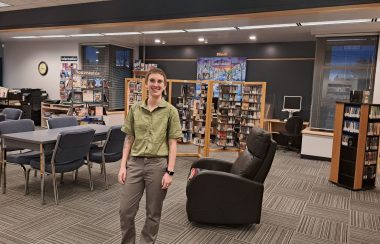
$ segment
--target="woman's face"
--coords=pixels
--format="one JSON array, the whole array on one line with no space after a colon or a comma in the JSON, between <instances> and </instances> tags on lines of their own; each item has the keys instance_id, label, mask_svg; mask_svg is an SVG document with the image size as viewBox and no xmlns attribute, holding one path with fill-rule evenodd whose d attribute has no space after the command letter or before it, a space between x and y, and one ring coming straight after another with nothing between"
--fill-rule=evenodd
<instances>
[{"instance_id":1,"label":"woman's face","mask_svg":"<svg viewBox=\"0 0 380 244\"><path fill-rule=\"evenodd\" d=\"M149 96L155 97L159 97L162 96L163 91L166 89L166 86L164 82L164 78L161 74L155 73L151 74L150 74L148 78L147 87L148 88Z\"/></svg>"}]
</instances>

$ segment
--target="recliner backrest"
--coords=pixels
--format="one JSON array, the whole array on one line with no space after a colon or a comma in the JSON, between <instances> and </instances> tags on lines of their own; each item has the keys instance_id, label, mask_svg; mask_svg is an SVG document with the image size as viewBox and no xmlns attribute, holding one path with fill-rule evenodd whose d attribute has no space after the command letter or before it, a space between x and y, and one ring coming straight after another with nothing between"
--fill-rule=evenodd
<instances>
[{"instance_id":1,"label":"recliner backrest","mask_svg":"<svg viewBox=\"0 0 380 244\"><path fill-rule=\"evenodd\" d=\"M34 121L30 119L24 119L20 120L16 120L4 121L0 122L0 134L5 134L16 133L21 132L34 131L35 129Z\"/></svg>"},{"instance_id":2,"label":"recliner backrest","mask_svg":"<svg viewBox=\"0 0 380 244\"><path fill-rule=\"evenodd\" d=\"M95 130L91 128L82 128L84 129L62 131L58 136L55 149L53 156L54 161L56 165L63 164L72 163L70 162L82 160L86 156L89 151L91 143L95 134Z\"/></svg>"},{"instance_id":3,"label":"recliner backrest","mask_svg":"<svg viewBox=\"0 0 380 244\"><path fill-rule=\"evenodd\" d=\"M106 143L105 144L104 153L107 154L115 154L119 153L121 154L123 149L125 137L126 135L121 129L122 126L120 125L118 126L112 126L109 130Z\"/></svg>"},{"instance_id":4,"label":"recliner backrest","mask_svg":"<svg viewBox=\"0 0 380 244\"><path fill-rule=\"evenodd\" d=\"M293 134L300 134L302 129L303 123L303 119L299 116L292 116L292 117L288 119L285 125L285 130Z\"/></svg>"},{"instance_id":5,"label":"recliner backrest","mask_svg":"<svg viewBox=\"0 0 380 244\"><path fill-rule=\"evenodd\" d=\"M230 172L255 181L257 175L264 163L267 157L268 148L269 148L272 142L271 139L271 134L260 128L254 127L250 132L247 139L247 149L242 153L239 156L232 166Z\"/></svg>"},{"instance_id":6,"label":"recliner backrest","mask_svg":"<svg viewBox=\"0 0 380 244\"><path fill-rule=\"evenodd\" d=\"M67 116L65 117L57 117L48 119L47 123L49 129L61 128L66 127L79 125L78 124L76 117L72 116Z\"/></svg>"},{"instance_id":7,"label":"recliner backrest","mask_svg":"<svg viewBox=\"0 0 380 244\"><path fill-rule=\"evenodd\" d=\"M4 108L2 111L3 114L5 115L6 119L13 120L17 120L21 119L22 111L22 110L14 108Z\"/></svg>"}]
</instances>

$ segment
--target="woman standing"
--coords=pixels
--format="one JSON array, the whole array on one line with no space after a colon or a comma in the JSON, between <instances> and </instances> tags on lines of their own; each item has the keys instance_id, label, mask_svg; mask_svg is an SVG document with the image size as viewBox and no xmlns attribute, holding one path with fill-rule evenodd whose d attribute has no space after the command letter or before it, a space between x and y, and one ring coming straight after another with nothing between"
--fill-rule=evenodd
<instances>
[{"instance_id":1,"label":"woman standing","mask_svg":"<svg viewBox=\"0 0 380 244\"><path fill-rule=\"evenodd\" d=\"M165 73L160 69L155 68L147 72L145 83L148 89L148 100L139 102L132 106L126 118L125 123L122 129L127 135L123 151L123 155L119 172L118 179L123 186L120 209L120 218L122 237L122 243L135 243L135 217L145 188L146 194L146 220L141 233L141 243L154 243L157 237L163 202L168 189L171 184L175 165L177 145L177 139L182 137L181 126L177 109L163 99L162 95L167 85L167 79Z\"/></svg>"}]
</instances>

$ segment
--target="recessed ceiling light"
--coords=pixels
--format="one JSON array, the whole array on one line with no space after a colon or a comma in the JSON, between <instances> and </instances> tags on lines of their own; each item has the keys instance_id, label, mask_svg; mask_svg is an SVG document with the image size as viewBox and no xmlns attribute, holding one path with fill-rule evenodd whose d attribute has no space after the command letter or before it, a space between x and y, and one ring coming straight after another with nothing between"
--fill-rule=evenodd
<instances>
[{"instance_id":1,"label":"recessed ceiling light","mask_svg":"<svg viewBox=\"0 0 380 244\"><path fill-rule=\"evenodd\" d=\"M39 36L42 38L61 38L68 37L70 36L64 35L46 35L44 36Z\"/></svg>"},{"instance_id":2,"label":"recessed ceiling light","mask_svg":"<svg viewBox=\"0 0 380 244\"><path fill-rule=\"evenodd\" d=\"M104 36L103 34L97 33L89 33L85 34L75 34L69 36L71 37L93 37Z\"/></svg>"},{"instance_id":3,"label":"recessed ceiling light","mask_svg":"<svg viewBox=\"0 0 380 244\"><path fill-rule=\"evenodd\" d=\"M11 38L20 39L32 39L39 38L39 36L16 36Z\"/></svg>"},{"instance_id":4,"label":"recessed ceiling light","mask_svg":"<svg viewBox=\"0 0 380 244\"><path fill-rule=\"evenodd\" d=\"M343 24L354 23L359 23L370 22L373 20L371 19L354 19L352 20L344 20L330 21L326 21L308 22L301 22L302 26L307 26L324 25Z\"/></svg>"},{"instance_id":5,"label":"recessed ceiling light","mask_svg":"<svg viewBox=\"0 0 380 244\"><path fill-rule=\"evenodd\" d=\"M162 41L159 39L155 39L154 42L156 43L160 43Z\"/></svg>"},{"instance_id":6,"label":"recessed ceiling light","mask_svg":"<svg viewBox=\"0 0 380 244\"><path fill-rule=\"evenodd\" d=\"M252 40L256 40L257 39L255 35L252 35L248 37L250 38L248 39Z\"/></svg>"},{"instance_id":7,"label":"recessed ceiling light","mask_svg":"<svg viewBox=\"0 0 380 244\"><path fill-rule=\"evenodd\" d=\"M11 5L6 3L0 2L0 8L4 7L8 7L13 5Z\"/></svg>"},{"instance_id":8,"label":"recessed ceiling light","mask_svg":"<svg viewBox=\"0 0 380 244\"><path fill-rule=\"evenodd\" d=\"M199 37L198 40L200 42L204 42L205 41L204 37Z\"/></svg>"},{"instance_id":9,"label":"recessed ceiling light","mask_svg":"<svg viewBox=\"0 0 380 244\"><path fill-rule=\"evenodd\" d=\"M166 41L163 40L162 43L164 46L166 43Z\"/></svg>"},{"instance_id":10,"label":"recessed ceiling light","mask_svg":"<svg viewBox=\"0 0 380 244\"><path fill-rule=\"evenodd\" d=\"M295 27L297 26L296 23L288 23L286 24L277 24L263 25L247 26L242 26L237 28L243 30L253 29L257 29L274 28L291 27Z\"/></svg>"},{"instance_id":11,"label":"recessed ceiling light","mask_svg":"<svg viewBox=\"0 0 380 244\"><path fill-rule=\"evenodd\" d=\"M159 34L174 33L182 33L186 31L182 30L160 30L158 31L143 31L140 33L147 34Z\"/></svg>"},{"instance_id":12,"label":"recessed ceiling light","mask_svg":"<svg viewBox=\"0 0 380 244\"><path fill-rule=\"evenodd\" d=\"M236 30L236 28L234 27L223 27L219 28L212 28L196 29L186 29L186 31L191 32L203 32L220 31L227 31Z\"/></svg>"},{"instance_id":13,"label":"recessed ceiling light","mask_svg":"<svg viewBox=\"0 0 380 244\"><path fill-rule=\"evenodd\" d=\"M205 40L204 43L207 44L208 44L208 40Z\"/></svg>"},{"instance_id":14,"label":"recessed ceiling light","mask_svg":"<svg viewBox=\"0 0 380 244\"><path fill-rule=\"evenodd\" d=\"M115 36L130 35L138 35L142 33L138 32L116 32L114 33L102 33L103 35L108 36Z\"/></svg>"}]
</instances>

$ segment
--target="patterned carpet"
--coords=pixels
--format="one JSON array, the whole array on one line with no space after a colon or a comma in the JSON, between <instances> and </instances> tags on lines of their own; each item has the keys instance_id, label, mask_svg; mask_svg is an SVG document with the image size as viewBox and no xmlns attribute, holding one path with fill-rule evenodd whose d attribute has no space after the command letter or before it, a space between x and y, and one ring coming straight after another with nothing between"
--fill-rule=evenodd
<instances>
[{"instance_id":1,"label":"patterned carpet","mask_svg":"<svg viewBox=\"0 0 380 244\"><path fill-rule=\"evenodd\" d=\"M328 182L329 162L325 162L300 159L298 155L292 152L278 151L270 172L266 180L261 224L235 227L211 226L195 224L188 222L185 210L186 198L185 194L186 178L191 162L196 158L178 158L175 177L166 199L157 243L238 243L345 243L380 243L380 187L370 191L359 191L355 192L336 186ZM39 178L31 177L31 195L23 196L24 181L22 171L19 166L7 165L8 186L6 195L0 195L0 243L38 243L42 244L53 243L73 243L77 244L98 243L119 243L120 239L118 210L119 204L120 187L117 182L118 164L110 164L107 169L111 186L109 190L104 190L104 183L97 164L93 169L95 180L95 189L90 193L86 167L80 169L78 184L73 183L71 174L65 175L65 183L59 186L60 205L55 206L51 178L47 176L47 205L40 205L40 187ZM136 220L137 231L141 231L145 213L143 199ZM219 153L215 157L233 159L237 154ZM378 176L377 185L380 183Z\"/></svg>"}]
</instances>

